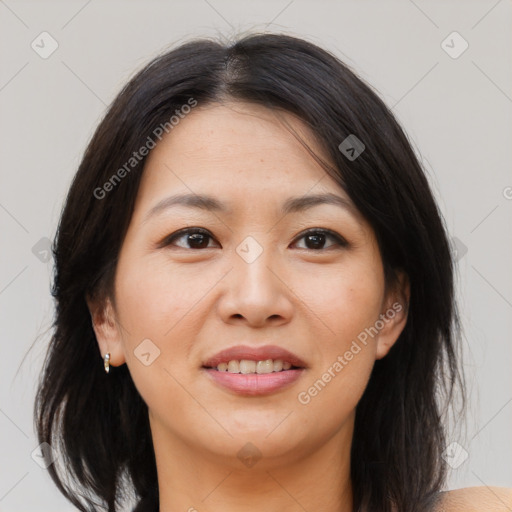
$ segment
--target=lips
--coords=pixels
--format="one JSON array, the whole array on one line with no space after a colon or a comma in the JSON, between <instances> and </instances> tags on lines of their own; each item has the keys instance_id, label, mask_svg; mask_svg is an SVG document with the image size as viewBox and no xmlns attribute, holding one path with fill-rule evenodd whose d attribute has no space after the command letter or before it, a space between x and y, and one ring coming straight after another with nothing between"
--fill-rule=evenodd
<instances>
[{"instance_id":1,"label":"lips","mask_svg":"<svg viewBox=\"0 0 512 512\"><path fill-rule=\"evenodd\" d=\"M220 364L235 360L236 361L245 360L254 361L279 360L290 363L294 368L307 368L306 363L296 355L284 348L273 345L267 345L259 347L253 347L245 345L239 345L221 351L206 360L203 364L203 368L215 368Z\"/></svg>"},{"instance_id":2,"label":"lips","mask_svg":"<svg viewBox=\"0 0 512 512\"><path fill-rule=\"evenodd\" d=\"M239 345L221 351L206 360L202 366L202 370L207 378L222 389L237 395L248 396L259 396L272 394L289 388L300 379L306 370L307 366L303 360L291 352L278 346L272 345L253 347L246 345ZM273 363L273 368L269 367Z\"/></svg>"}]
</instances>

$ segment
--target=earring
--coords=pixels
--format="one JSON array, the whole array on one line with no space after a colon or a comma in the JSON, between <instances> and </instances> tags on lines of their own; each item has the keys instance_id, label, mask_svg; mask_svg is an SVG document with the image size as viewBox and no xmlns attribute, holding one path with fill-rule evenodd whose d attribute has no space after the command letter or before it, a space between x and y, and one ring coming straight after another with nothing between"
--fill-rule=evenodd
<instances>
[{"instance_id":1,"label":"earring","mask_svg":"<svg viewBox=\"0 0 512 512\"><path fill-rule=\"evenodd\" d=\"M109 371L110 365L110 354L109 352L105 354L104 359L104 367L105 371L108 375Z\"/></svg>"}]
</instances>

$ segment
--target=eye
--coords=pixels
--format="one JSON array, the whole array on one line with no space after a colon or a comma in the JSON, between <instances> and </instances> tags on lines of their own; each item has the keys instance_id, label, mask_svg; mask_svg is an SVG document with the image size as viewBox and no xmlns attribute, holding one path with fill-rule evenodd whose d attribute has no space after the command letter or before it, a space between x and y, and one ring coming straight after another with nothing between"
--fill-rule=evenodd
<instances>
[{"instance_id":1,"label":"eye","mask_svg":"<svg viewBox=\"0 0 512 512\"><path fill-rule=\"evenodd\" d=\"M185 228L165 238L158 246L163 247L173 245L187 249L205 249L210 248L209 243L213 238L210 232L202 228ZM336 233L326 229L315 228L308 230L295 240L305 240L306 247L298 247L318 252L325 249L326 240L330 238L334 243L327 247L337 246L342 247L348 246L347 241L342 237ZM175 243L180 240L184 241L182 245Z\"/></svg>"},{"instance_id":2,"label":"eye","mask_svg":"<svg viewBox=\"0 0 512 512\"><path fill-rule=\"evenodd\" d=\"M212 235L207 230L200 228L185 228L167 237L161 242L160 247L163 247L171 245L178 245L178 247L193 249L202 249L209 248L208 245L209 239L213 239ZM184 240L184 243L190 245L180 245L175 243L176 240Z\"/></svg>"},{"instance_id":3,"label":"eye","mask_svg":"<svg viewBox=\"0 0 512 512\"><path fill-rule=\"evenodd\" d=\"M300 247L302 248L318 251L326 248L322 246L324 246L327 238L333 239L335 243L330 246L337 245L343 247L349 246L348 245L347 241L342 237L336 233L329 230L323 229L316 228L308 230L305 234L304 232L297 240L305 239L306 247Z\"/></svg>"}]
</instances>

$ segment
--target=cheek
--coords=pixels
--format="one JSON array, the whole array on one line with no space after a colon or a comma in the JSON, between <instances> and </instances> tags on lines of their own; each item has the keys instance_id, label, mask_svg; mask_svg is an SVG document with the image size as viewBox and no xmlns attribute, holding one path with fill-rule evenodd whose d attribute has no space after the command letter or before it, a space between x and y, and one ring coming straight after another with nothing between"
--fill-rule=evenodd
<instances>
[{"instance_id":1,"label":"cheek","mask_svg":"<svg viewBox=\"0 0 512 512\"><path fill-rule=\"evenodd\" d=\"M380 295L376 286L363 286L363 281L359 279L357 286L349 286L347 281L332 281L323 298L325 318L329 324L329 330L325 336L314 339L317 364L312 368L309 376L297 395L297 400L309 418L322 417L325 423L323 427L326 431L336 428L347 420L361 398L368 383L376 358L376 340L368 335L368 328L372 326L378 318L380 302Z\"/></svg>"},{"instance_id":2,"label":"cheek","mask_svg":"<svg viewBox=\"0 0 512 512\"><path fill-rule=\"evenodd\" d=\"M124 319L126 329L130 334L129 338L131 343L142 337L154 339L156 344L169 338L174 330L183 328L182 319L192 313L194 306L211 286L209 282L214 282L214 276L204 276L204 279L195 279L187 272L175 267L171 268L164 260L147 260L138 264L127 259L120 261L118 273L116 280L116 293L119 298L118 305L119 316Z\"/></svg>"},{"instance_id":3,"label":"cheek","mask_svg":"<svg viewBox=\"0 0 512 512\"><path fill-rule=\"evenodd\" d=\"M171 402L179 402L180 389L173 377L182 365L186 364L191 340L196 338L193 306L198 300L204 290L196 281L189 279L178 271L170 272L166 264L155 261L139 261L127 252L119 261L116 279L116 301L118 317L123 327L123 348L127 366L137 389L151 410L166 410Z\"/></svg>"},{"instance_id":4,"label":"cheek","mask_svg":"<svg viewBox=\"0 0 512 512\"><path fill-rule=\"evenodd\" d=\"M127 365L137 387L143 396L145 387L156 378L154 385L161 386L159 379L165 380L165 368L169 368L169 360L185 360L188 337L183 335L183 328L191 325L182 321L190 312L192 304L198 300L194 297L200 292L194 290L193 283L184 281L179 272L170 272L160 263L153 261L139 262L127 252L120 260L116 277L116 301L118 318L123 328L122 342Z\"/></svg>"},{"instance_id":5,"label":"cheek","mask_svg":"<svg viewBox=\"0 0 512 512\"><path fill-rule=\"evenodd\" d=\"M323 415L326 410L331 410L332 417L329 421L332 428L344 420L356 406L366 388L376 357L376 341L372 329L379 317L383 299L384 281L380 266L371 258L367 262L362 258L335 270L301 280L302 297L320 320L317 324L324 334L314 338L317 364L297 397L299 403L306 407L313 415Z\"/></svg>"},{"instance_id":6,"label":"cheek","mask_svg":"<svg viewBox=\"0 0 512 512\"><path fill-rule=\"evenodd\" d=\"M342 265L322 269L318 273L304 272L297 281L297 294L303 302L305 312L310 311L314 313L316 317L315 322L322 331L322 337L324 351L342 351L362 332L373 325L378 318L382 304L384 288L383 274L378 266L366 262L362 259L353 258Z\"/></svg>"}]
</instances>

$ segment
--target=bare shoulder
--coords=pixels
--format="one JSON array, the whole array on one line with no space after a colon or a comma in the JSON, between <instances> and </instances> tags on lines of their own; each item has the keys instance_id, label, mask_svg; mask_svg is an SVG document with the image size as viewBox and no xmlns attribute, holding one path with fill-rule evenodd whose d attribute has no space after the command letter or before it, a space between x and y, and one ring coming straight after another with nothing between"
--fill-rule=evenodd
<instances>
[{"instance_id":1,"label":"bare shoulder","mask_svg":"<svg viewBox=\"0 0 512 512\"><path fill-rule=\"evenodd\" d=\"M478 487L471 487L448 491L441 493L441 498L436 512L508 512L512 511L512 488L480 486Z\"/></svg>"}]
</instances>

